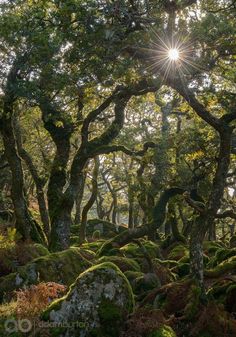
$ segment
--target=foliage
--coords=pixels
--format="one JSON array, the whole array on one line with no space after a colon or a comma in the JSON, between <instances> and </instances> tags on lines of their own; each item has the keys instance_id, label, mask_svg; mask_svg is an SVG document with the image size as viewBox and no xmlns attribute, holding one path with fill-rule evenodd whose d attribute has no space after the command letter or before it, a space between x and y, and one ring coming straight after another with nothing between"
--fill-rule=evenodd
<instances>
[{"instance_id":1,"label":"foliage","mask_svg":"<svg viewBox=\"0 0 236 337\"><path fill-rule=\"evenodd\" d=\"M66 290L66 286L53 282L42 282L37 285L33 285L23 290L16 291L16 299L17 303L16 314L19 317L33 317L37 316L55 299L59 298L64 294Z\"/></svg>"}]
</instances>

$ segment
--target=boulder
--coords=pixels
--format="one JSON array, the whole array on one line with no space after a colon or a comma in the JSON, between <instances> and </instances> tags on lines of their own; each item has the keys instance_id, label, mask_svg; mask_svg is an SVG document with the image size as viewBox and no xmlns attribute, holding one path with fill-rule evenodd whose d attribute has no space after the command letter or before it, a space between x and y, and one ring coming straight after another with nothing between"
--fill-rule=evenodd
<instances>
[{"instance_id":1,"label":"boulder","mask_svg":"<svg viewBox=\"0 0 236 337\"><path fill-rule=\"evenodd\" d=\"M137 244L132 242L127 244L121 248L120 249L120 250L125 256L133 258L142 257L144 256L144 251L152 258L160 257L160 246L155 243L151 241L147 240L140 240L140 241L142 244L143 248L142 248L138 245Z\"/></svg>"},{"instance_id":2,"label":"boulder","mask_svg":"<svg viewBox=\"0 0 236 337\"><path fill-rule=\"evenodd\" d=\"M88 261L83 255L83 251L76 247L74 247L64 251L43 256L36 259L32 261L24 266L18 268L17 272L8 275L0 278L0 301L2 301L4 294L9 295L13 291L24 287L33 284L37 284L41 282L48 282L50 281L63 284L65 285L69 285L73 283L80 273L91 266L91 262Z\"/></svg>"},{"instance_id":3,"label":"boulder","mask_svg":"<svg viewBox=\"0 0 236 337\"><path fill-rule=\"evenodd\" d=\"M48 249L44 246L36 243L34 244L17 243L5 248L0 248L0 277L11 273L16 271L18 267L24 265L37 258L43 256L48 255L49 253Z\"/></svg>"},{"instance_id":4,"label":"boulder","mask_svg":"<svg viewBox=\"0 0 236 337\"><path fill-rule=\"evenodd\" d=\"M118 266L121 270L123 272L130 271L139 272L141 271L140 268L139 264L133 259L124 257L116 256L104 256L97 260L98 263L109 262L111 262Z\"/></svg>"},{"instance_id":5,"label":"boulder","mask_svg":"<svg viewBox=\"0 0 236 337\"><path fill-rule=\"evenodd\" d=\"M184 257L189 257L189 251L188 247L182 244L178 244L170 251L167 258L170 260L174 260L177 261L183 258Z\"/></svg>"},{"instance_id":6,"label":"boulder","mask_svg":"<svg viewBox=\"0 0 236 337\"><path fill-rule=\"evenodd\" d=\"M116 225L108 221L100 219L89 219L87 222L86 231L86 235L89 239L90 238L94 237L94 233L96 232L96 236L99 236L99 238L107 238L105 239L111 238L116 235L127 229L127 228L121 225ZM73 226L72 231L73 234L77 235L78 232L79 234L79 229L80 225L76 225L78 226Z\"/></svg>"},{"instance_id":7,"label":"boulder","mask_svg":"<svg viewBox=\"0 0 236 337\"><path fill-rule=\"evenodd\" d=\"M69 337L73 336L82 337L119 337L120 332L124 321L127 315L133 311L134 303L133 294L129 282L117 266L110 262L106 262L101 264L93 266L81 274L70 288L66 296L52 303L42 316L42 319L54 324L60 324L68 326L57 331L57 336Z\"/></svg>"},{"instance_id":8,"label":"boulder","mask_svg":"<svg viewBox=\"0 0 236 337\"><path fill-rule=\"evenodd\" d=\"M176 337L176 335L172 328L171 327L166 325L162 325L161 327L154 331L150 333L149 333L147 337Z\"/></svg>"}]
</instances>

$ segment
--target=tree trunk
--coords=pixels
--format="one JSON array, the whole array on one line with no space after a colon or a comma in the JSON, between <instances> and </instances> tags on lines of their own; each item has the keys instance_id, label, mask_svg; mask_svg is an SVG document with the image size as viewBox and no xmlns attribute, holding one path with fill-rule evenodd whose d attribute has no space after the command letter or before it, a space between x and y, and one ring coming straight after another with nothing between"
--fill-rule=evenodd
<instances>
[{"instance_id":1,"label":"tree trunk","mask_svg":"<svg viewBox=\"0 0 236 337\"><path fill-rule=\"evenodd\" d=\"M203 259L202 244L205 236L207 232L214 222L215 217L220 207L224 191L227 175L230 163L231 143L232 127L224 127L220 134L220 148L218 158L218 163L213 181L211 193L209 199L208 206L206 210L203 214L196 218L191 230L190 243L190 249L191 271L192 275L199 284L202 289L204 289L203 276Z\"/></svg>"},{"instance_id":2,"label":"tree trunk","mask_svg":"<svg viewBox=\"0 0 236 337\"><path fill-rule=\"evenodd\" d=\"M39 208L41 220L47 237L49 237L50 233L50 224L47 207L46 204L45 196L43 188L44 188L45 182L43 179L41 179L32 160L32 159L28 152L23 148L22 143L20 126L18 121L16 117L14 120L14 128L16 139L18 151L20 156L25 162L30 172L36 187L36 192Z\"/></svg>"},{"instance_id":3,"label":"tree trunk","mask_svg":"<svg viewBox=\"0 0 236 337\"><path fill-rule=\"evenodd\" d=\"M96 200L98 187L97 178L98 180L99 166L99 159L100 158L96 157L94 159L94 168L92 178L92 190L90 198L87 203L84 207L82 212L82 216L80 228L79 240L80 244L84 243L86 236L87 216L89 211L93 205Z\"/></svg>"},{"instance_id":4,"label":"tree trunk","mask_svg":"<svg viewBox=\"0 0 236 337\"><path fill-rule=\"evenodd\" d=\"M86 174L85 172L81 174L80 179L80 183L79 181L80 186L76 199L75 206L76 204L76 211L74 221L75 224L79 224L81 221L81 204L83 199L86 176Z\"/></svg>"},{"instance_id":5,"label":"tree trunk","mask_svg":"<svg viewBox=\"0 0 236 337\"><path fill-rule=\"evenodd\" d=\"M133 227L134 229L134 203L133 199L130 199L129 202L128 218L128 228L132 229Z\"/></svg>"},{"instance_id":6,"label":"tree trunk","mask_svg":"<svg viewBox=\"0 0 236 337\"><path fill-rule=\"evenodd\" d=\"M203 258L203 250L202 245L204 238L205 235L204 230L201 230L207 222L206 216L200 216L202 215L198 216L197 216L191 228L190 239L190 266L191 272L193 276L198 283L203 292L204 292L204 282L203 275L204 271Z\"/></svg>"},{"instance_id":7,"label":"tree trunk","mask_svg":"<svg viewBox=\"0 0 236 337\"><path fill-rule=\"evenodd\" d=\"M24 178L21 160L17 152L17 146L13 130L12 123L13 107L12 102L5 101L4 106L4 115L1 119L0 125L6 156L11 170L12 178L11 197L13 202L16 222L16 227L17 231L21 234L23 240L29 240L31 239L37 242L42 242L44 241L39 232L39 228L37 228L37 225L31 216L28 210L27 204L24 193Z\"/></svg>"}]
</instances>

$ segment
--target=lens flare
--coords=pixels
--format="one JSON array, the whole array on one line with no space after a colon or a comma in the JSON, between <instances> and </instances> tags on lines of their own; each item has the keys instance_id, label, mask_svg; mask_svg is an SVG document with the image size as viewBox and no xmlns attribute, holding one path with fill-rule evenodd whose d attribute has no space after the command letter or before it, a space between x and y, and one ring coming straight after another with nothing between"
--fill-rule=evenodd
<instances>
[{"instance_id":1,"label":"lens flare","mask_svg":"<svg viewBox=\"0 0 236 337\"><path fill-rule=\"evenodd\" d=\"M175 48L171 49L173 48L169 49L168 54L169 59L173 61L177 61L179 58L179 51Z\"/></svg>"}]
</instances>

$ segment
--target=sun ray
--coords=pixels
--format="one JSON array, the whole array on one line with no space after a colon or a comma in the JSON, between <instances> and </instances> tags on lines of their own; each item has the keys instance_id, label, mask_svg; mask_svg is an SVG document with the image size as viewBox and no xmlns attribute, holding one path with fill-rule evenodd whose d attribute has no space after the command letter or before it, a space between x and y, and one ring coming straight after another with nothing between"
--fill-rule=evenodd
<instances>
[{"instance_id":1,"label":"sun ray","mask_svg":"<svg viewBox=\"0 0 236 337\"><path fill-rule=\"evenodd\" d=\"M203 70L202 66L196 62L198 58L196 54L196 47L189 35L181 35L177 33L173 33L171 36L166 33L162 32L161 33L156 31L152 27L151 32L152 36L149 47L140 48L147 56L147 60L149 64L146 66L146 70L159 73L165 81L167 77L171 77L180 76L182 81L186 75L191 73L194 69L197 70Z\"/></svg>"}]
</instances>

